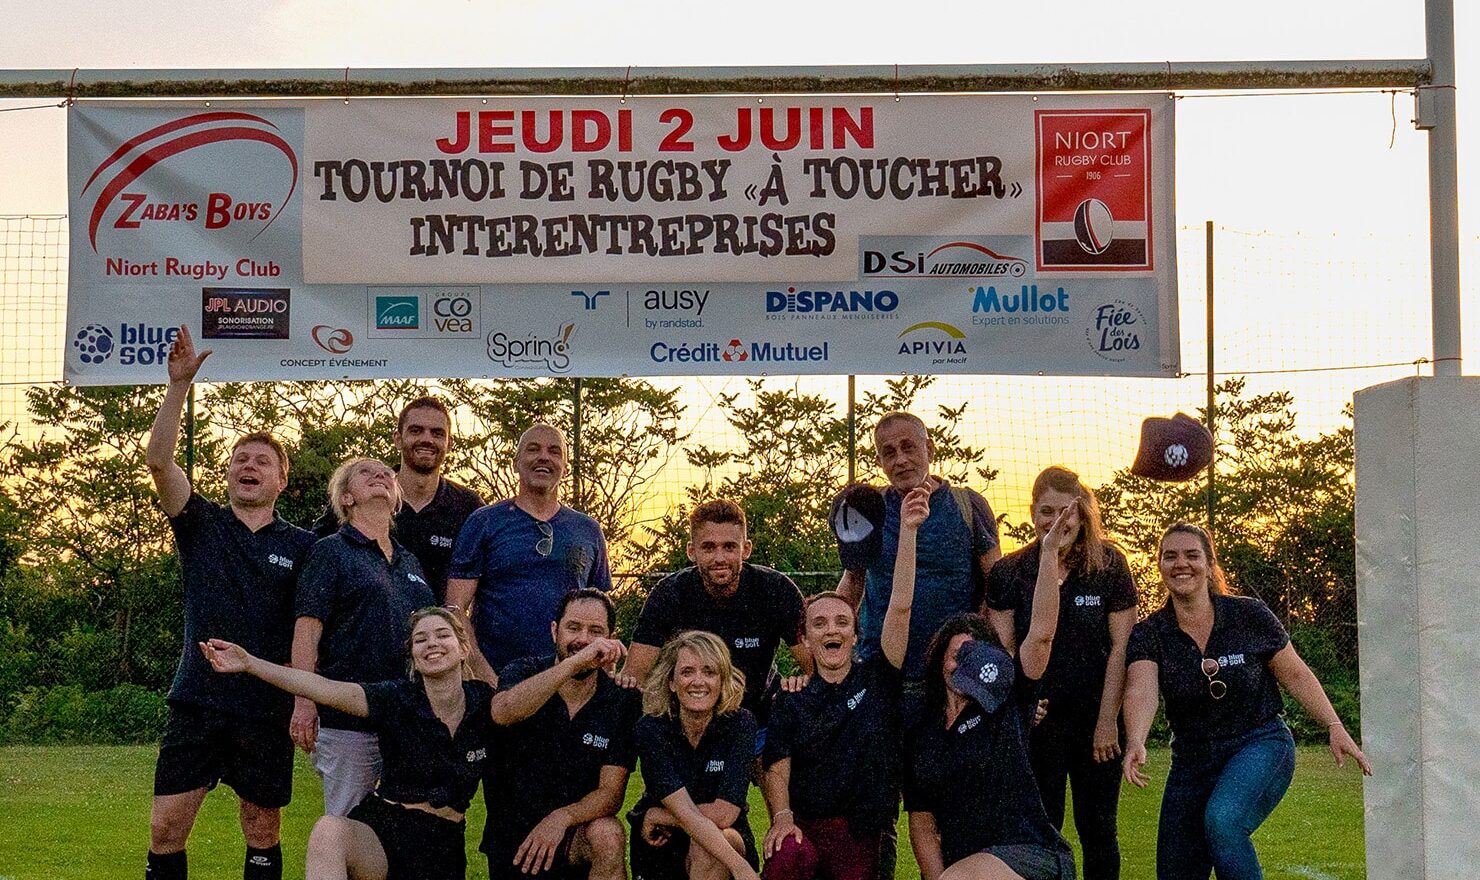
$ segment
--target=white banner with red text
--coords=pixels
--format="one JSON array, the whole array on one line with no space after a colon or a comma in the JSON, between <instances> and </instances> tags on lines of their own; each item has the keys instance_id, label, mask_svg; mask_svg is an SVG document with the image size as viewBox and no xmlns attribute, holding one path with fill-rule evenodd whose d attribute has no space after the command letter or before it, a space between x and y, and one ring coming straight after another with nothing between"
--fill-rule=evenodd
<instances>
[{"instance_id":1,"label":"white banner with red text","mask_svg":"<svg viewBox=\"0 0 1480 880\"><path fill-rule=\"evenodd\" d=\"M213 381L417 377L967 373L1168 376L1179 372L1173 198L1173 102L1164 94L1028 96L1008 95L410 99L220 102L79 101L69 110L70 268L65 377L84 385L164 382L163 359L182 324L212 353L201 376Z\"/></svg>"}]
</instances>

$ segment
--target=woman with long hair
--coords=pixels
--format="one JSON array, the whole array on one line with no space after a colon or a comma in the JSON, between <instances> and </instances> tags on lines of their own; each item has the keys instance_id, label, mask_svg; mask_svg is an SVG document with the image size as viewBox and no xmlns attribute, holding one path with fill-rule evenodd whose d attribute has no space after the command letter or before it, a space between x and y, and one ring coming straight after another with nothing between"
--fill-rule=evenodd
<instances>
[{"instance_id":1,"label":"woman with long hair","mask_svg":"<svg viewBox=\"0 0 1480 880\"><path fill-rule=\"evenodd\" d=\"M379 736L383 770L377 786L344 817L325 815L316 822L308 843L306 873L307 880L462 880L465 875L465 814L480 779L494 729L490 708L492 687L469 677L466 661L471 646L459 616L435 606L411 614L409 647L410 676L366 685L334 680L307 671L274 664L252 655L238 645L215 638L199 646L217 673L248 673L276 687L365 721Z\"/></svg>"},{"instance_id":2,"label":"woman with long hair","mask_svg":"<svg viewBox=\"0 0 1480 880\"><path fill-rule=\"evenodd\" d=\"M1281 800L1293 776L1295 757L1293 737L1282 719L1282 685L1329 733L1329 748L1339 767L1349 755L1367 776L1372 773L1368 761L1344 727L1316 677L1297 653L1284 627L1261 600L1231 595L1209 534L1198 526L1178 522L1163 533L1157 565L1169 598L1163 607L1135 626L1130 643L1125 712L1127 744L1123 763L1125 779L1142 788L1150 781L1141 768L1147 760L1146 739L1161 695L1165 697L1167 719L1172 731L1172 764L1162 802L1157 845L1158 880L1206 880L1214 869L1219 880L1258 880L1264 876L1250 836Z\"/></svg>"},{"instance_id":3,"label":"woman with long hair","mask_svg":"<svg viewBox=\"0 0 1480 880\"><path fill-rule=\"evenodd\" d=\"M1075 827L1081 844L1084 880L1117 880L1121 871L1116 821L1121 777L1121 737L1119 724L1127 644L1137 616L1137 588L1124 555L1105 537L1097 498L1072 470L1056 466L1045 469L1033 483L1031 516L1036 536L1033 542L1000 560L989 574L987 595L988 617L999 637L1011 648L1026 639L1031 624L1034 599L1038 589L1059 591L1057 636L1052 657L1040 684L1040 696L1048 700L1047 714L1029 735L1032 767L1048 818L1058 828L1063 828L1066 788L1072 784ZM1064 511L1070 511L1072 538L1054 553L1044 553L1044 536Z\"/></svg>"},{"instance_id":4,"label":"woman with long hair","mask_svg":"<svg viewBox=\"0 0 1480 880\"><path fill-rule=\"evenodd\" d=\"M906 764L904 795L912 845L924 880L1074 880L1074 862L1069 846L1046 815L1029 763L1029 729L1037 701L1037 686L1049 665L1054 648L1060 595L1057 589L1039 589L1033 597L1031 623L1013 659L986 618L975 613L950 617L935 635L926 654L925 714L911 739ZM914 534L927 514L924 490L915 490L904 501L894 590L914 584L913 570L900 577L906 556L913 567ZM1078 532L1077 507L1071 506L1056 514L1041 539L1044 553L1056 557ZM890 612L908 615L908 602L896 602Z\"/></svg>"},{"instance_id":5,"label":"woman with long hair","mask_svg":"<svg viewBox=\"0 0 1480 880\"><path fill-rule=\"evenodd\" d=\"M645 792L628 817L632 832L631 863L634 876L647 880L720 880L732 876L737 880L758 880L756 849L747 816L749 777L755 756L756 720L740 706L744 693L744 676L734 667L724 642L709 632L689 630L672 637L662 648L643 686L643 716L636 725L636 739Z\"/></svg>"}]
</instances>

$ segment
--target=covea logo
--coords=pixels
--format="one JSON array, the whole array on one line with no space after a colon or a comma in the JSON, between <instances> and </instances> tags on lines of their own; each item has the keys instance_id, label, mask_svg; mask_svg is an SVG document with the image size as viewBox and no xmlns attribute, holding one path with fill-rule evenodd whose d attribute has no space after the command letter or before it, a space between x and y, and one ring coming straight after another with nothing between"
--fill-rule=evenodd
<instances>
[{"instance_id":1,"label":"covea logo","mask_svg":"<svg viewBox=\"0 0 1480 880\"><path fill-rule=\"evenodd\" d=\"M273 123L257 114L235 111L215 111L190 115L158 125L123 142L93 170L81 192L85 195L99 183L88 218L89 241L95 253L98 249L97 236L105 217L115 214L111 226L118 229L138 229L146 222L202 222L207 230L222 229L239 222L261 222L252 239L271 226L295 192L298 173L298 156ZM285 156L288 165L283 197L276 203L221 191L211 191L203 201L161 201L143 193L126 191L153 169L172 158L203 147L232 142L258 143Z\"/></svg>"}]
</instances>

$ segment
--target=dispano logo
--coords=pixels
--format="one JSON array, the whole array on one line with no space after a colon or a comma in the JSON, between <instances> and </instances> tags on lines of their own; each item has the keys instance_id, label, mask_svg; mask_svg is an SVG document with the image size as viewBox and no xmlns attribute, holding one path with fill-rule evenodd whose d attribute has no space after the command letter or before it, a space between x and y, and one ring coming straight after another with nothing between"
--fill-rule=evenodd
<instances>
[{"instance_id":1,"label":"dispano logo","mask_svg":"<svg viewBox=\"0 0 1480 880\"><path fill-rule=\"evenodd\" d=\"M241 221L265 221L252 238L264 232L281 213L297 188L298 160L294 150L279 133L276 125L259 115L235 111L215 111L187 116L156 126L125 141L95 168L81 190L85 196L94 184L106 179L97 192L88 219L89 243L97 253L97 233L105 218L116 205L123 205L111 224L116 229L138 229L146 222L202 222L207 230L221 229ZM256 142L281 153L288 161L286 193L276 204L225 192L211 191L203 201L154 201L145 193L127 191L133 184L165 160L199 148L230 142Z\"/></svg>"}]
</instances>

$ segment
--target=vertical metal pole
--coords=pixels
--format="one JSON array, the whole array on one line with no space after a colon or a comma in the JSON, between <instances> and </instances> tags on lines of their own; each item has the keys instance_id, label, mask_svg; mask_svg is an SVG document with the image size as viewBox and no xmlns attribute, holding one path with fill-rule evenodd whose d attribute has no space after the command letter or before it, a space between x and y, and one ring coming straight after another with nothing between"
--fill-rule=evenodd
<instances>
[{"instance_id":1,"label":"vertical metal pole","mask_svg":"<svg viewBox=\"0 0 1480 880\"><path fill-rule=\"evenodd\" d=\"M192 383L187 396L185 427L185 468L188 481L193 487L195 458L195 387Z\"/></svg>"},{"instance_id":2,"label":"vertical metal pole","mask_svg":"<svg viewBox=\"0 0 1480 880\"><path fill-rule=\"evenodd\" d=\"M856 402L855 398L856 382L856 375L849 374L847 386L848 392L847 405L848 446L847 450L848 464L848 484L856 482L856 456L857 447L856 424Z\"/></svg>"},{"instance_id":3,"label":"vertical metal pole","mask_svg":"<svg viewBox=\"0 0 1480 880\"><path fill-rule=\"evenodd\" d=\"M584 509L583 499L581 430L582 424L582 378L576 377L573 383L573 423L571 450L572 461L573 505L579 509Z\"/></svg>"},{"instance_id":4,"label":"vertical metal pole","mask_svg":"<svg viewBox=\"0 0 1480 880\"><path fill-rule=\"evenodd\" d=\"M1462 332L1460 306L1458 194L1455 76L1454 13L1452 0L1425 0L1425 14L1427 54L1432 67L1432 85L1420 88L1420 124L1428 128L1431 265L1431 305L1434 369L1435 376L1461 376ZM1425 109L1432 112L1427 120L1423 119Z\"/></svg>"},{"instance_id":5,"label":"vertical metal pole","mask_svg":"<svg viewBox=\"0 0 1480 880\"><path fill-rule=\"evenodd\" d=\"M1206 315L1206 415L1207 427L1213 438L1213 458L1207 469L1206 512L1209 535L1215 534L1217 500L1215 475L1217 453L1216 406L1215 339L1214 309L1215 267L1214 222L1208 219L1205 223L1205 263Z\"/></svg>"}]
</instances>

